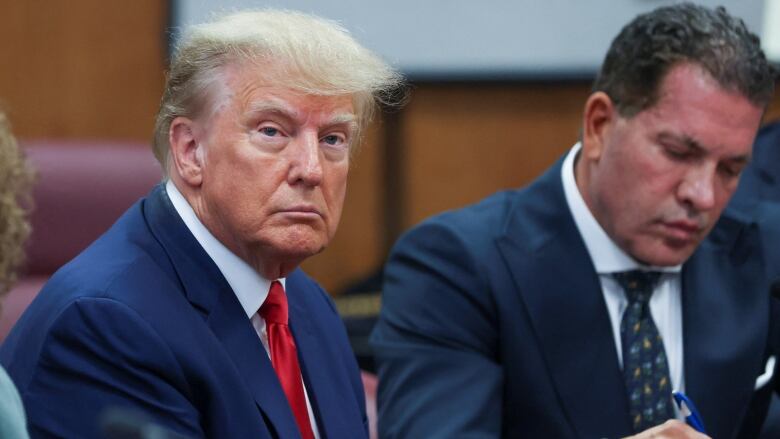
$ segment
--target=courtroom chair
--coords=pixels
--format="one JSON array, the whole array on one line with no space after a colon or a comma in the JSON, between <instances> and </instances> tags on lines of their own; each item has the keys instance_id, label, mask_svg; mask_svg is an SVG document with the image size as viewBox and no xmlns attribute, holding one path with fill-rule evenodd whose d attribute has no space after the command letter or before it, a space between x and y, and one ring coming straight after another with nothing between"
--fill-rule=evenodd
<instances>
[{"instance_id":1,"label":"courtroom chair","mask_svg":"<svg viewBox=\"0 0 780 439\"><path fill-rule=\"evenodd\" d=\"M33 229L26 247L26 261L19 279L3 302L0 318L0 342L4 339L13 325L51 275L109 228L122 213L162 179L161 169L147 144L111 141L61 141L47 140L19 142L36 174L33 190L33 209L30 220Z\"/></svg>"}]
</instances>

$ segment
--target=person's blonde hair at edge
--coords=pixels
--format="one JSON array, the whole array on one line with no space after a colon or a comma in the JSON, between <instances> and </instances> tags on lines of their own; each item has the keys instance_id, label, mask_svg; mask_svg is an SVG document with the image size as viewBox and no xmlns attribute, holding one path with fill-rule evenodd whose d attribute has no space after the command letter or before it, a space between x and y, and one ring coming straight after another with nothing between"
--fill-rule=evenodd
<instances>
[{"instance_id":1,"label":"person's blonde hair at edge","mask_svg":"<svg viewBox=\"0 0 780 439\"><path fill-rule=\"evenodd\" d=\"M16 279L16 272L24 260L24 243L30 232L30 226L27 220L29 210L32 204L30 192L33 178L32 170L28 166L24 156L12 134L10 124L6 115L0 110L0 296L7 294Z\"/></svg>"}]
</instances>

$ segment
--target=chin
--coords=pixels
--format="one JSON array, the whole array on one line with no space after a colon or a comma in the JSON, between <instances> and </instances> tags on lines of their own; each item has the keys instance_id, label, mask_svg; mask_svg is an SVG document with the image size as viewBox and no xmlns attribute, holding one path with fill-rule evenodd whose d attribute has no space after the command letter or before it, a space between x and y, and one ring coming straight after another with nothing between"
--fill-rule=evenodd
<instances>
[{"instance_id":1,"label":"chin","mask_svg":"<svg viewBox=\"0 0 780 439\"><path fill-rule=\"evenodd\" d=\"M280 254L286 254L296 258L306 258L319 253L325 249L327 242L319 237L293 236L278 243L275 247Z\"/></svg>"},{"instance_id":2,"label":"chin","mask_svg":"<svg viewBox=\"0 0 780 439\"><path fill-rule=\"evenodd\" d=\"M646 265L661 267L676 266L682 264L693 254L700 241L691 241L685 242L675 241L671 241L664 239L653 239L642 242L634 242L627 253L639 262Z\"/></svg>"},{"instance_id":3,"label":"chin","mask_svg":"<svg viewBox=\"0 0 780 439\"><path fill-rule=\"evenodd\" d=\"M675 266L682 264L690 257L694 250L680 250L662 249L662 251L650 252L644 257L635 257L644 264L660 267Z\"/></svg>"},{"instance_id":4,"label":"chin","mask_svg":"<svg viewBox=\"0 0 780 439\"><path fill-rule=\"evenodd\" d=\"M291 226L279 227L266 231L258 236L254 237L255 245L266 258L289 261L297 260L301 261L324 250L330 240L329 234L320 228L307 225L297 224Z\"/></svg>"}]
</instances>

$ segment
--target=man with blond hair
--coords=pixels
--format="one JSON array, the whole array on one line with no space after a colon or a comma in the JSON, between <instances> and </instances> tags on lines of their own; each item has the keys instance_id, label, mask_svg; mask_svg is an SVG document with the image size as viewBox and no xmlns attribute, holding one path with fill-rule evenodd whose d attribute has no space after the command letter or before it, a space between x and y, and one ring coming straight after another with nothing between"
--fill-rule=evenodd
<instances>
[{"instance_id":1,"label":"man with blond hair","mask_svg":"<svg viewBox=\"0 0 780 439\"><path fill-rule=\"evenodd\" d=\"M174 432L191 437L236 438L357 438L367 436L363 391L358 370L340 320L327 293L297 268L304 259L323 250L335 233L342 208L351 153L376 104L401 81L397 73L352 39L338 24L296 12L268 10L236 13L187 30L173 58L155 128L154 151L168 178L134 206L102 237L53 276L10 334L0 354L27 407L32 436L98 437L97 420L110 408L129 409Z\"/></svg>"}]
</instances>

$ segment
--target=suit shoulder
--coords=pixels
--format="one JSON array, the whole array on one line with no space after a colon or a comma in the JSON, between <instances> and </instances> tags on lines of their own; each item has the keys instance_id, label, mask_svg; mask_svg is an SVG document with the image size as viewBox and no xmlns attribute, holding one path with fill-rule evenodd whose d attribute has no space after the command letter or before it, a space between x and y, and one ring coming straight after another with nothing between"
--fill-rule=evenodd
<instances>
[{"instance_id":1,"label":"suit shoulder","mask_svg":"<svg viewBox=\"0 0 780 439\"><path fill-rule=\"evenodd\" d=\"M93 295L86 295L72 298L63 304L54 312L36 319L36 326L18 334L12 333L2 350L2 360L23 392L37 372L43 368L53 365L84 361L84 366L97 359L107 363L119 357L133 358L133 361L142 362L148 360L149 364L162 364L161 370L181 372L168 345L146 316L126 304L110 298Z\"/></svg>"},{"instance_id":2,"label":"suit shoulder","mask_svg":"<svg viewBox=\"0 0 780 439\"><path fill-rule=\"evenodd\" d=\"M430 217L411 229L407 234L416 234L429 233L435 230L441 230L458 236L475 238L484 237L493 237L502 229L511 209L511 205L518 193L515 189L496 193L474 204L461 208L447 211Z\"/></svg>"},{"instance_id":3,"label":"suit shoulder","mask_svg":"<svg viewBox=\"0 0 780 439\"><path fill-rule=\"evenodd\" d=\"M139 292L168 288L178 280L168 255L152 234L143 216L141 203L136 203L105 233L91 244L87 248L57 271L46 284L41 292L41 297L62 301L78 297L112 297L121 301L124 295L130 291Z\"/></svg>"},{"instance_id":4,"label":"suit shoulder","mask_svg":"<svg viewBox=\"0 0 780 439\"><path fill-rule=\"evenodd\" d=\"M53 300L63 304L84 297L101 297L112 298L118 301L125 301L140 295L138 293L173 288L180 289L170 271L143 252L116 248L117 256L113 258L97 258L81 255L58 270L46 284L39 294L42 300Z\"/></svg>"},{"instance_id":5,"label":"suit shoulder","mask_svg":"<svg viewBox=\"0 0 780 439\"><path fill-rule=\"evenodd\" d=\"M404 234L395 245L386 266L385 289L389 288L387 278L394 276L418 276L422 272L438 277L454 280L463 285L483 285L487 282L483 277L487 267L497 265L499 256L496 245L497 238L501 235L511 211L512 205L517 195L516 191L505 191L493 195L475 204L463 208L442 213L426 220Z\"/></svg>"}]
</instances>

